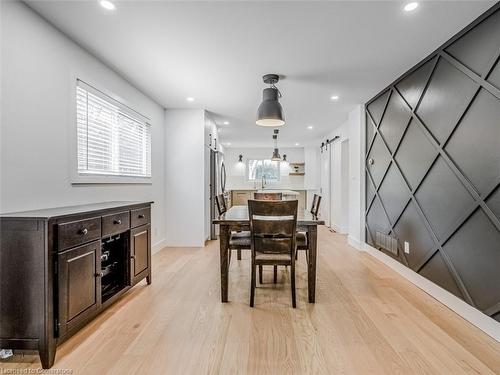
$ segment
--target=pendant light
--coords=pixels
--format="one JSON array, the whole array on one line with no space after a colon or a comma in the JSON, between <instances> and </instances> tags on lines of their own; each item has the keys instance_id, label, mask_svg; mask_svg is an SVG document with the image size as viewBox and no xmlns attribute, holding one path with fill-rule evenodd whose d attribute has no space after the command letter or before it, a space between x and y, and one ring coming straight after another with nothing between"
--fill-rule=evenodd
<instances>
[{"instance_id":1,"label":"pendant light","mask_svg":"<svg viewBox=\"0 0 500 375\"><path fill-rule=\"evenodd\" d=\"M270 85L270 87L263 90L263 100L258 109L256 124L260 126L273 127L283 126L285 123L282 106L279 102L279 99L282 95L275 85L279 80L279 75L275 74L267 74L263 76L263 82Z\"/></svg>"},{"instance_id":2,"label":"pendant light","mask_svg":"<svg viewBox=\"0 0 500 375\"><path fill-rule=\"evenodd\" d=\"M277 138L278 136L279 130L275 129L274 132L273 136L274 144L274 148L271 160L274 161L281 161L281 157L279 153L277 142Z\"/></svg>"}]
</instances>

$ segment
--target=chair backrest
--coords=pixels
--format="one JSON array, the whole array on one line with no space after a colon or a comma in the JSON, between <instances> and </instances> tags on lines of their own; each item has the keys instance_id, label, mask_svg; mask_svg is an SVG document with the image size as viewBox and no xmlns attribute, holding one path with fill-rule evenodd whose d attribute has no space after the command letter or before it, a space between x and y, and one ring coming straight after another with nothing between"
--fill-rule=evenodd
<instances>
[{"instance_id":1,"label":"chair backrest","mask_svg":"<svg viewBox=\"0 0 500 375\"><path fill-rule=\"evenodd\" d=\"M227 208L225 203L225 199L223 194L220 194L216 196L216 202L218 211L220 216L223 214L227 211Z\"/></svg>"},{"instance_id":2,"label":"chair backrest","mask_svg":"<svg viewBox=\"0 0 500 375\"><path fill-rule=\"evenodd\" d=\"M312 204L311 210L310 211L314 216L318 216L321 199L321 195L320 197L318 194L314 194Z\"/></svg>"},{"instance_id":3,"label":"chair backrest","mask_svg":"<svg viewBox=\"0 0 500 375\"><path fill-rule=\"evenodd\" d=\"M261 193L255 192L254 194L254 198L255 200L268 201L278 201L282 200L282 193Z\"/></svg>"},{"instance_id":4,"label":"chair backrest","mask_svg":"<svg viewBox=\"0 0 500 375\"><path fill-rule=\"evenodd\" d=\"M257 252L273 254L290 254L294 260L296 247L296 236L297 214L298 200L282 201L270 201L248 200L248 207L250 225L252 257Z\"/></svg>"}]
</instances>

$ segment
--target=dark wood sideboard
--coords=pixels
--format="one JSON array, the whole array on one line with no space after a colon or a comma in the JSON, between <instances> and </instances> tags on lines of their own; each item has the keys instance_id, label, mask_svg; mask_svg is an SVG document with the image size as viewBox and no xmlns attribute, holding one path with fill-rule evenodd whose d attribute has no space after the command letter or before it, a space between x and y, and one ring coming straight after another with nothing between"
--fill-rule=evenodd
<instances>
[{"instance_id":1,"label":"dark wood sideboard","mask_svg":"<svg viewBox=\"0 0 500 375\"><path fill-rule=\"evenodd\" d=\"M31 211L0 215L0 348L38 350L43 368L49 368L53 365L57 345L67 339L132 287L144 278L151 284L151 206L151 202L107 202L95 204Z\"/></svg>"}]
</instances>

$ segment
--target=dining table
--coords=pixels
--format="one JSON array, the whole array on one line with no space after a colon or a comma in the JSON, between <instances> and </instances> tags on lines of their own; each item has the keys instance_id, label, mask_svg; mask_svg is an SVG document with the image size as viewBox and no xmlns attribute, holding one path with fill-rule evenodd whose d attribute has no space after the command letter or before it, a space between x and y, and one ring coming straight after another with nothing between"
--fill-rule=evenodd
<instances>
[{"instance_id":1,"label":"dining table","mask_svg":"<svg viewBox=\"0 0 500 375\"><path fill-rule=\"evenodd\" d=\"M231 232L240 231L249 231L250 227L248 211L248 206L242 205L234 205L218 218L213 220L213 224L218 224L220 228L219 232L220 248L220 269L221 291L221 302L228 302L229 274L229 263L230 255L229 244ZM316 272L317 254L317 246L318 225L323 225L324 221L315 216L310 212L306 210L299 210L297 214L297 230L307 232L308 244L307 268L308 276L308 297L309 303L315 303Z\"/></svg>"}]
</instances>

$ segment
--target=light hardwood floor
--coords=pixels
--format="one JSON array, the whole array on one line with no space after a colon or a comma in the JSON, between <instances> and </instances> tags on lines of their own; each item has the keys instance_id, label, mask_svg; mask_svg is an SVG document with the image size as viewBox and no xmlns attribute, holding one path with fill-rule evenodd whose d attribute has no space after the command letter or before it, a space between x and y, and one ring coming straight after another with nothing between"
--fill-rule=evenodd
<instances>
[{"instance_id":1,"label":"light hardwood floor","mask_svg":"<svg viewBox=\"0 0 500 375\"><path fill-rule=\"evenodd\" d=\"M204 248L167 248L154 255L153 285L142 283L76 335L59 348L53 369L71 369L73 374L371 374L500 374L500 345L428 295L367 254L358 252L347 245L345 236L330 233L326 228L320 228L316 305L307 304L307 282L304 255L299 258L297 309L291 309L289 279L284 267L280 267L279 285L272 285L272 267L268 267L264 279L265 284L257 287L255 308L249 308L250 272L249 252L243 252L243 260L237 261L234 255L230 269L230 304L220 304L218 242L214 241ZM39 368L38 356L26 353L0 363L0 373L8 373L5 369Z\"/></svg>"}]
</instances>

